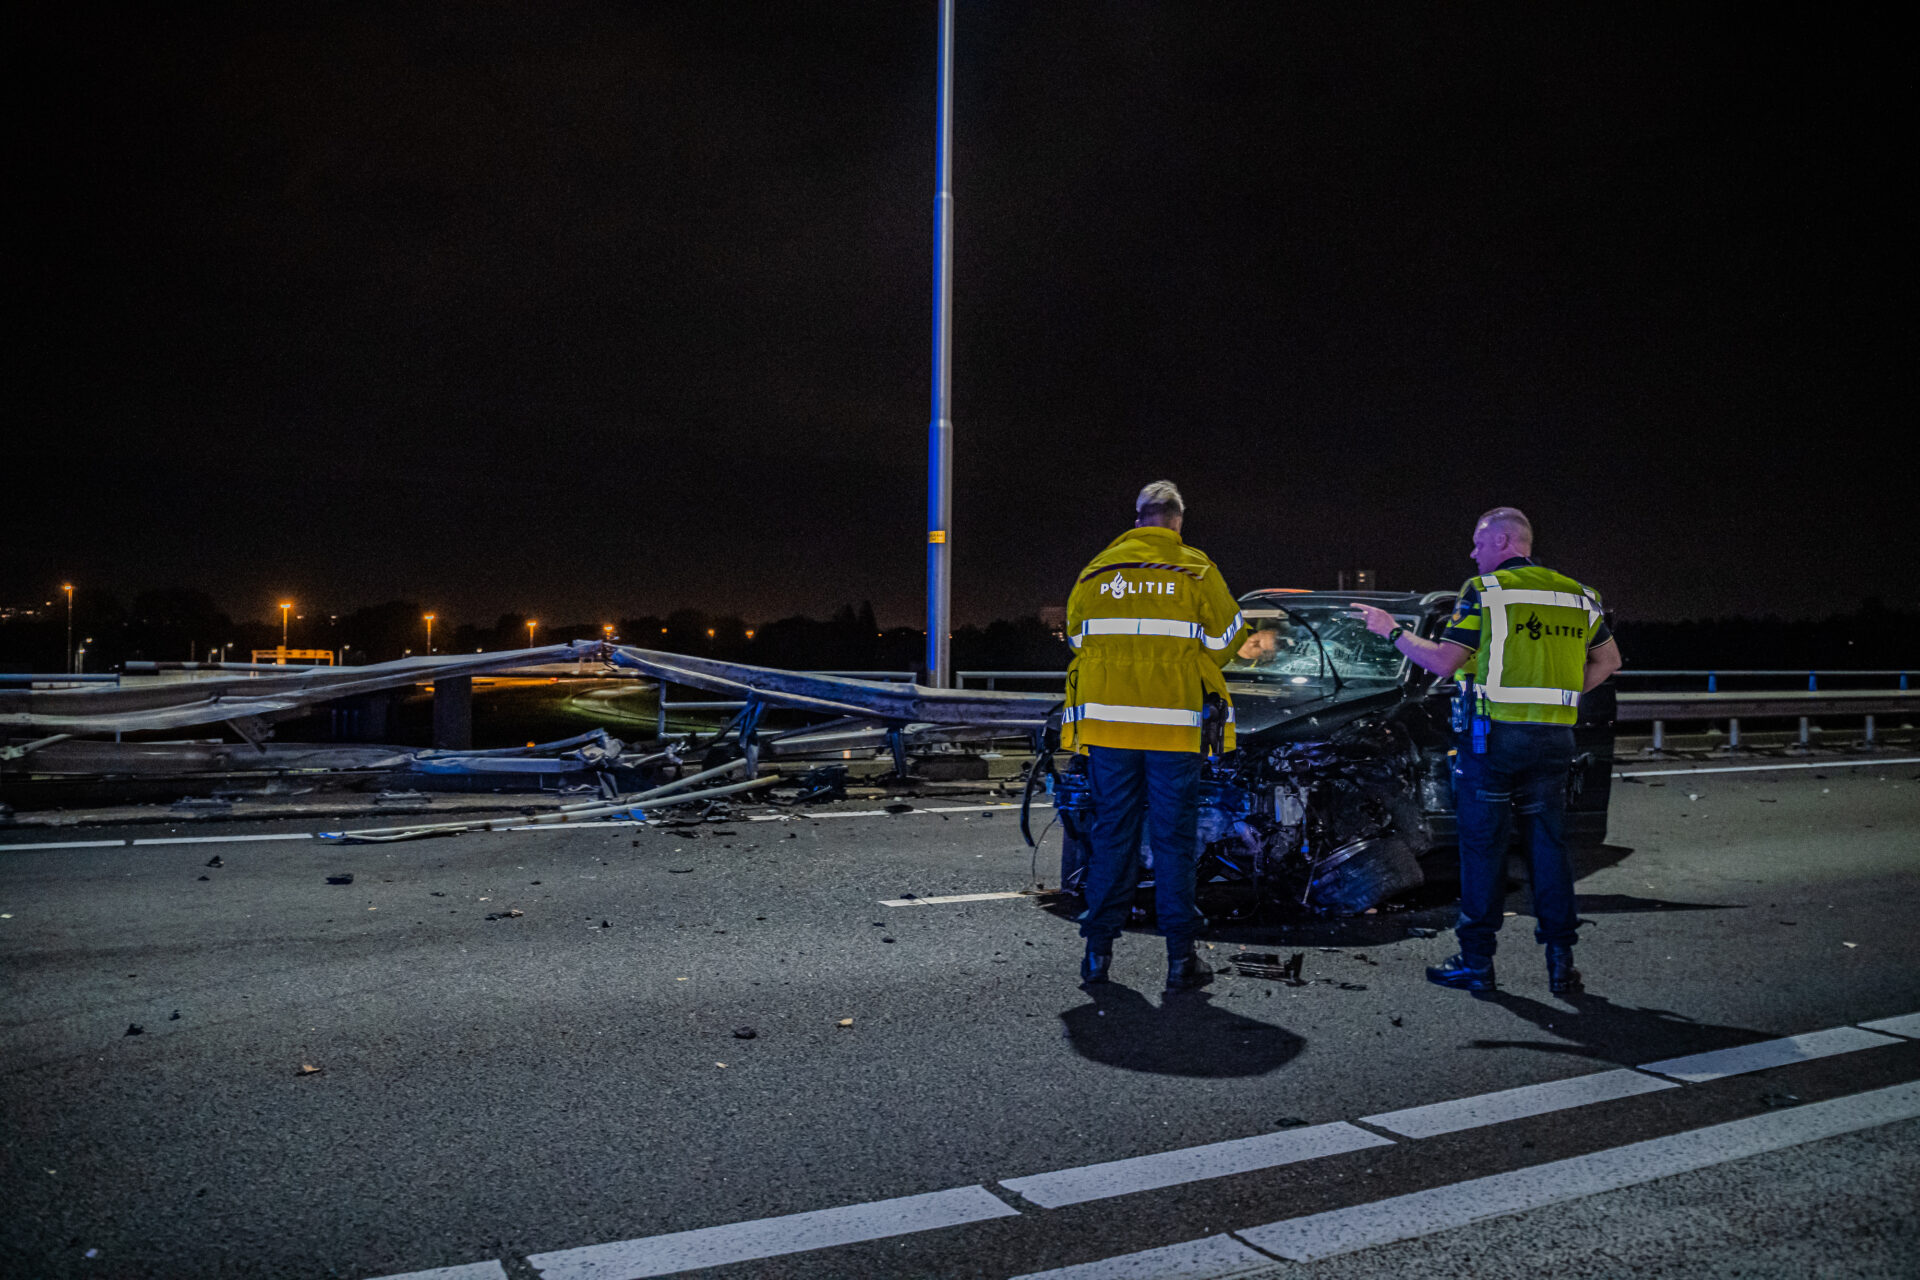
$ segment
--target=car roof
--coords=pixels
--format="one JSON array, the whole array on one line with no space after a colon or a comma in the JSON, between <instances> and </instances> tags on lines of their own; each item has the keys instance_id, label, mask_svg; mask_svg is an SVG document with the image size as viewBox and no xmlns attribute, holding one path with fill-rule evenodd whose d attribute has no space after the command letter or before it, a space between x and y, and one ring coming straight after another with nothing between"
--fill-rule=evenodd
<instances>
[{"instance_id":1,"label":"car roof","mask_svg":"<svg viewBox=\"0 0 1920 1280\"><path fill-rule=\"evenodd\" d=\"M1442 597L1452 600L1454 592L1436 592L1345 591L1310 589L1266 588L1249 592L1240 597L1240 603L1247 605L1273 604L1334 605L1350 602L1363 602L1390 611L1417 612L1429 607Z\"/></svg>"}]
</instances>

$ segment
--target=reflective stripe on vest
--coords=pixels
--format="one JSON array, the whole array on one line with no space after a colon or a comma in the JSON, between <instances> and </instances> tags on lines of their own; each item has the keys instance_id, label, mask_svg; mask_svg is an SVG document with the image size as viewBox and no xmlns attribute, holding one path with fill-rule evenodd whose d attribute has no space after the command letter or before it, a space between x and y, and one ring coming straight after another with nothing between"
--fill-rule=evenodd
<instances>
[{"instance_id":1,"label":"reflective stripe on vest","mask_svg":"<svg viewBox=\"0 0 1920 1280\"><path fill-rule=\"evenodd\" d=\"M1068 640L1072 647L1079 648L1085 637L1097 635L1137 635L1201 640L1206 647L1217 650L1226 646L1242 626L1244 615L1237 613L1220 636L1206 634L1199 623L1163 618L1137 618L1117 617L1084 619L1078 631L1069 635Z\"/></svg>"},{"instance_id":2,"label":"reflective stripe on vest","mask_svg":"<svg viewBox=\"0 0 1920 1280\"><path fill-rule=\"evenodd\" d=\"M1086 703L1065 709L1062 718L1063 723L1072 723L1084 720L1100 720L1109 722L1178 727L1199 727L1203 721L1201 712L1165 708L1134 706L1120 704ZM1234 707L1228 706L1226 719L1228 723L1235 723Z\"/></svg>"},{"instance_id":3,"label":"reflective stripe on vest","mask_svg":"<svg viewBox=\"0 0 1920 1280\"><path fill-rule=\"evenodd\" d=\"M1504 681L1505 650L1509 634L1507 605L1522 605L1573 608L1586 613L1589 632L1602 614L1598 603L1588 595L1547 590L1505 587L1492 574L1480 578L1483 621L1488 629L1486 635L1488 666L1486 676L1478 691L1487 701L1494 703L1577 706L1581 690L1546 686L1507 685Z\"/></svg>"}]
</instances>

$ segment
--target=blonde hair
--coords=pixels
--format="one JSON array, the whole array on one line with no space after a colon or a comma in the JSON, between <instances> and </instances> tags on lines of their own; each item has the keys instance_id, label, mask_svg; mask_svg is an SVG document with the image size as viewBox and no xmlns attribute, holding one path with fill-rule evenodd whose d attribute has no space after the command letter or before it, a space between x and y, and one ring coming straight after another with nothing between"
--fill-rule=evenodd
<instances>
[{"instance_id":1,"label":"blonde hair","mask_svg":"<svg viewBox=\"0 0 1920 1280\"><path fill-rule=\"evenodd\" d=\"M1184 501L1178 489L1171 481L1162 480L1150 483L1143 487L1136 500L1136 514L1143 517L1162 517L1184 514Z\"/></svg>"}]
</instances>

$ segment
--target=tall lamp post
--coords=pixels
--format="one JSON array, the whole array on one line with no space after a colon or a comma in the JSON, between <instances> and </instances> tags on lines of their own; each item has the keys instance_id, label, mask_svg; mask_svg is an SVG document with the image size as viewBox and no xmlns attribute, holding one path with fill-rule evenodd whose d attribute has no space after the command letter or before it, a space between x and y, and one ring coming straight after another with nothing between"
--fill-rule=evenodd
<instances>
[{"instance_id":1,"label":"tall lamp post","mask_svg":"<svg viewBox=\"0 0 1920 1280\"><path fill-rule=\"evenodd\" d=\"M281 602L278 606L283 616L283 635L281 647L283 651L288 647L288 623L289 613L292 606L292 602ZM284 651L281 656L284 660Z\"/></svg>"},{"instance_id":2,"label":"tall lamp post","mask_svg":"<svg viewBox=\"0 0 1920 1280\"><path fill-rule=\"evenodd\" d=\"M74 674L75 660L73 642L73 596L74 588L72 584L68 583L61 586L67 597L67 620L66 643L64 655L64 666L68 674Z\"/></svg>"},{"instance_id":3,"label":"tall lamp post","mask_svg":"<svg viewBox=\"0 0 1920 1280\"><path fill-rule=\"evenodd\" d=\"M950 684L951 485L952 429L949 398L951 351L950 335L953 204L951 189L951 127L954 0L942 0L938 70L934 282L934 351L928 487L926 676L931 686L943 688Z\"/></svg>"},{"instance_id":4,"label":"tall lamp post","mask_svg":"<svg viewBox=\"0 0 1920 1280\"><path fill-rule=\"evenodd\" d=\"M423 615L426 626L427 653L429 657L434 652L431 641L433 625L437 615L431 612Z\"/></svg>"},{"instance_id":5,"label":"tall lamp post","mask_svg":"<svg viewBox=\"0 0 1920 1280\"><path fill-rule=\"evenodd\" d=\"M530 650L534 645L534 633L537 626L537 621L533 619L528 619L526 623L529 637L527 646Z\"/></svg>"}]
</instances>

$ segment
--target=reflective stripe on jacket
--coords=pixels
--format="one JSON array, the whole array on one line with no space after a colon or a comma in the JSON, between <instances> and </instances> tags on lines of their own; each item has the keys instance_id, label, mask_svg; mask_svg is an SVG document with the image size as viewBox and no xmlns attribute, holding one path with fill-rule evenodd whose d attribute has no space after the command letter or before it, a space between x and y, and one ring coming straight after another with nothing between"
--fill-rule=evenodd
<instances>
[{"instance_id":1,"label":"reflective stripe on jacket","mask_svg":"<svg viewBox=\"0 0 1920 1280\"><path fill-rule=\"evenodd\" d=\"M1201 717L1205 693L1217 693L1227 702L1228 716L1223 751L1235 748L1231 702L1221 668L1234 656L1246 632L1237 602L1211 561L1169 528L1143 525L1120 535L1084 569L1068 600L1066 637L1076 653L1069 670L1061 738L1064 748L1082 750L1089 746L1193 752L1201 750Z\"/></svg>"}]
</instances>

